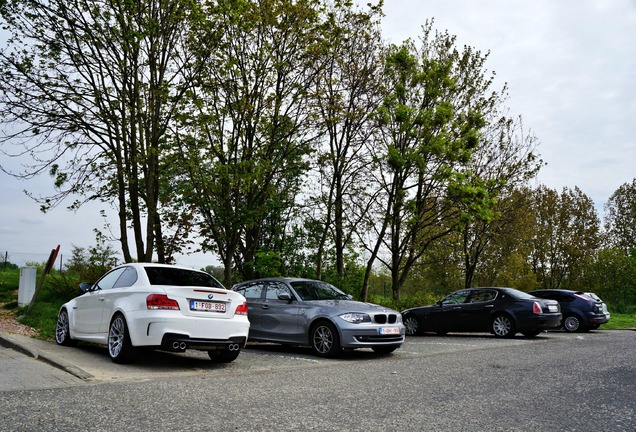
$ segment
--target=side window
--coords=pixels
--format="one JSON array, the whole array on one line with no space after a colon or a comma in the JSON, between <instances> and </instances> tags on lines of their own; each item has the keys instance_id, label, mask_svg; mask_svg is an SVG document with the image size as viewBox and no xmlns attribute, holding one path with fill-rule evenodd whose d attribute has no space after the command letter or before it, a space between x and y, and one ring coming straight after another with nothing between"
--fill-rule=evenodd
<instances>
[{"instance_id":1,"label":"side window","mask_svg":"<svg viewBox=\"0 0 636 432\"><path fill-rule=\"evenodd\" d=\"M252 285L243 286L236 290L241 294L247 299L260 299L263 286L255 284L250 284Z\"/></svg>"},{"instance_id":2,"label":"side window","mask_svg":"<svg viewBox=\"0 0 636 432\"><path fill-rule=\"evenodd\" d=\"M446 305L455 304L459 304L464 303L470 293L467 291L459 291L448 296L442 300L442 304Z\"/></svg>"},{"instance_id":3,"label":"side window","mask_svg":"<svg viewBox=\"0 0 636 432\"><path fill-rule=\"evenodd\" d=\"M285 284L276 282L274 283L267 284L266 299L273 300L278 300L278 295L283 293L287 293L293 297L289 288Z\"/></svg>"},{"instance_id":4,"label":"side window","mask_svg":"<svg viewBox=\"0 0 636 432\"><path fill-rule=\"evenodd\" d=\"M471 303L475 303L488 302L494 300L496 297L496 291L488 290L482 290L484 291L480 291L474 292L472 296L470 301Z\"/></svg>"},{"instance_id":5,"label":"side window","mask_svg":"<svg viewBox=\"0 0 636 432\"><path fill-rule=\"evenodd\" d=\"M118 279L123 273L127 267L116 269L108 273L101 279L96 283L96 287L102 290L109 290L113 288Z\"/></svg>"},{"instance_id":6,"label":"side window","mask_svg":"<svg viewBox=\"0 0 636 432\"><path fill-rule=\"evenodd\" d=\"M115 283L114 282L113 288L123 288L132 286L136 282L138 277L136 269L132 267L126 267Z\"/></svg>"}]
</instances>

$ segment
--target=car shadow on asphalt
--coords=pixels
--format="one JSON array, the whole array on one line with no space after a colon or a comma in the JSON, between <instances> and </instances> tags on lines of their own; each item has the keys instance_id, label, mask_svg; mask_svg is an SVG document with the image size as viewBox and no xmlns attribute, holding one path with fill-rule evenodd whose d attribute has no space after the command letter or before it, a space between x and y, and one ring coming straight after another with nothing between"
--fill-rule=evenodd
<instances>
[{"instance_id":1,"label":"car shadow on asphalt","mask_svg":"<svg viewBox=\"0 0 636 432\"><path fill-rule=\"evenodd\" d=\"M350 349L346 349L337 355L333 357L326 358L315 355L310 347L296 346L266 342L248 342L247 349L258 353L269 354L286 355L316 360L355 361L367 360L371 361L383 358L387 358L392 356L392 354L383 354L374 352L371 348ZM399 352L398 348L395 352Z\"/></svg>"}]
</instances>

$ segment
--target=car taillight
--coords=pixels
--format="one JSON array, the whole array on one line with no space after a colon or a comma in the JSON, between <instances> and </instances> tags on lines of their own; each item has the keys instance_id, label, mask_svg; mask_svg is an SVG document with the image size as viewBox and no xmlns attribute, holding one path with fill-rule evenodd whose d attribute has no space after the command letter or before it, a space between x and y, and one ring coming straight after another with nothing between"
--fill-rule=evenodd
<instances>
[{"instance_id":1,"label":"car taillight","mask_svg":"<svg viewBox=\"0 0 636 432\"><path fill-rule=\"evenodd\" d=\"M536 314L540 314L542 313L542 309L539 303L538 302L534 302L533 307L533 313Z\"/></svg>"},{"instance_id":2,"label":"car taillight","mask_svg":"<svg viewBox=\"0 0 636 432\"><path fill-rule=\"evenodd\" d=\"M241 305L237 306L235 314L240 315L247 315L248 313L247 303L245 302L244 301Z\"/></svg>"},{"instance_id":3,"label":"car taillight","mask_svg":"<svg viewBox=\"0 0 636 432\"><path fill-rule=\"evenodd\" d=\"M149 294L146 299L147 309L154 310L180 310L177 300L169 299L167 295L161 294Z\"/></svg>"}]
</instances>

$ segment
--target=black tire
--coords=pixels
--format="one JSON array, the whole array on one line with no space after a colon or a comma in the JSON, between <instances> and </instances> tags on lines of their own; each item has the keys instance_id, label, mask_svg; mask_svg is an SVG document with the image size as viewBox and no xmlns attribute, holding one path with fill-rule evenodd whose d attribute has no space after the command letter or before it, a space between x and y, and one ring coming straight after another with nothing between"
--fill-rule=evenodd
<instances>
[{"instance_id":1,"label":"black tire","mask_svg":"<svg viewBox=\"0 0 636 432\"><path fill-rule=\"evenodd\" d=\"M229 363L235 360L239 356L241 349L239 344L233 344L230 346L219 349L208 350L208 354L210 358L213 362L220 363Z\"/></svg>"},{"instance_id":2,"label":"black tire","mask_svg":"<svg viewBox=\"0 0 636 432\"><path fill-rule=\"evenodd\" d=\"M321 357L333 357L337 355L341 352L341 348L338 331L332 323L326 321L322 321L313 326L309 336L311 348L315 354Z\"/></svg>"},{"instance_id":3,"label":"black tire","mask_svg":"<svg viewBox=\"0 0 636 432\"><path fill-rule=\"evenodd\" d=\"M78 342L70 337L69 320L68 313L66 309L62 309L58 316L56 327L56 333L55 337L57 345L68 346L75 346Z\"/></svg>"},{"instance_id":4,"label":"black tire","mask_svg":"<svg viewBox=\"0 0 636 432\"><path fill-rule=\"evenodd\" d=\"M403 317L403 323L405 328L405 332L407 336L413 336L418 335L422 333L422 329L419 320L414 314L408 314Z\"/></svg>"},{"instance_id":5,"label":"black tire","mask_svg":"<svg viewBox=\"0 0 636 432\"><path fill-rule=\"evenodd\" d=\"M491 326L492 332L496 337L503 338L507 338L514 337L516 330L514 322L510 316L505 314L499 314L494 317Z\"/></svg>"},{"instance_id":6,"label":"black tire","mask_svg":"<svg viewBox=\"0 0 636 432\"><path fill-rule=\"evenodd\" d=\"M584 332L588 330L583 323L579 316L571 314L564 317L563 322L563 327L566 332Z\"/></svg>"},{"instance_id":7,"label":"black tire","mask_svg":"<svg viewBox=\"0 0 636 432\"><path fill-rule=\"evenodd\" d=\"M108 340L108 353L112 361L116 363L123 364L132 362L135 357L135 350L131 342L125 318L122 314L116 314L113 318L109 327Z\"/></svg>"},{"instance_id":8,"label":"black tire","mask_svg":"<svg viewBox=\"0 0 636 432\"><path fill-rule=\"evenodd\" d=\"M543 331L541 330L534 330L532 331L522 332L522 334L526 337L530 338L535 337L541 333Z\"/></svg>"},{"instance_id":9,"label":"black tire","mask_svg":"<svg viewBox=\"0 0 636 432\"><path fill-rule=\"evenodd\" d=\"M389 345L387 346L378 346L372 347L373 351L377 353L382 355L386 355L390 354L396 350L400 346L393 345Z\"/></svg>"}]
</instances>

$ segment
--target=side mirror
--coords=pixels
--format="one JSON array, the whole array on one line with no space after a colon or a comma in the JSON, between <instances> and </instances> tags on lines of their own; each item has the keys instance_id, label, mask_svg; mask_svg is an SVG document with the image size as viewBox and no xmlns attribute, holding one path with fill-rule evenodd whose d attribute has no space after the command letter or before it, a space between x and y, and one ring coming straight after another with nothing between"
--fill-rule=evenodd
<instances>
[{"instance_id":1,"label":"side mirror","mask_svg":"<svg viewBox=\"0 0 636 432\"><path fill-rule=\"evenodd\" d=\"M277 296L279 300L287 301L290 302L292 301L292 297L291 296L288 292L283 292L285 293L281 293Z\"/></svg>"},{"instance_id":2,"label":"side mirror","mask_svg":"<svg viewBox=\"0 0 636 432\"><path fill-rule=\"evenodd\" d=\"M435 304L440 307L444 306L443 305L442 300L440 300L435 303Z\"/></svg>"},{"instance_id":3,"label":"side mirror","mask_svg":"<svg viewBox=\"0 0 636 432\"><path fill-rule=\"evenodd\" d=\"M90 283L84 282L79 284L79 287L82 292L87 292L91 291L92 284Z\"/></svg>"}]
</instances>

